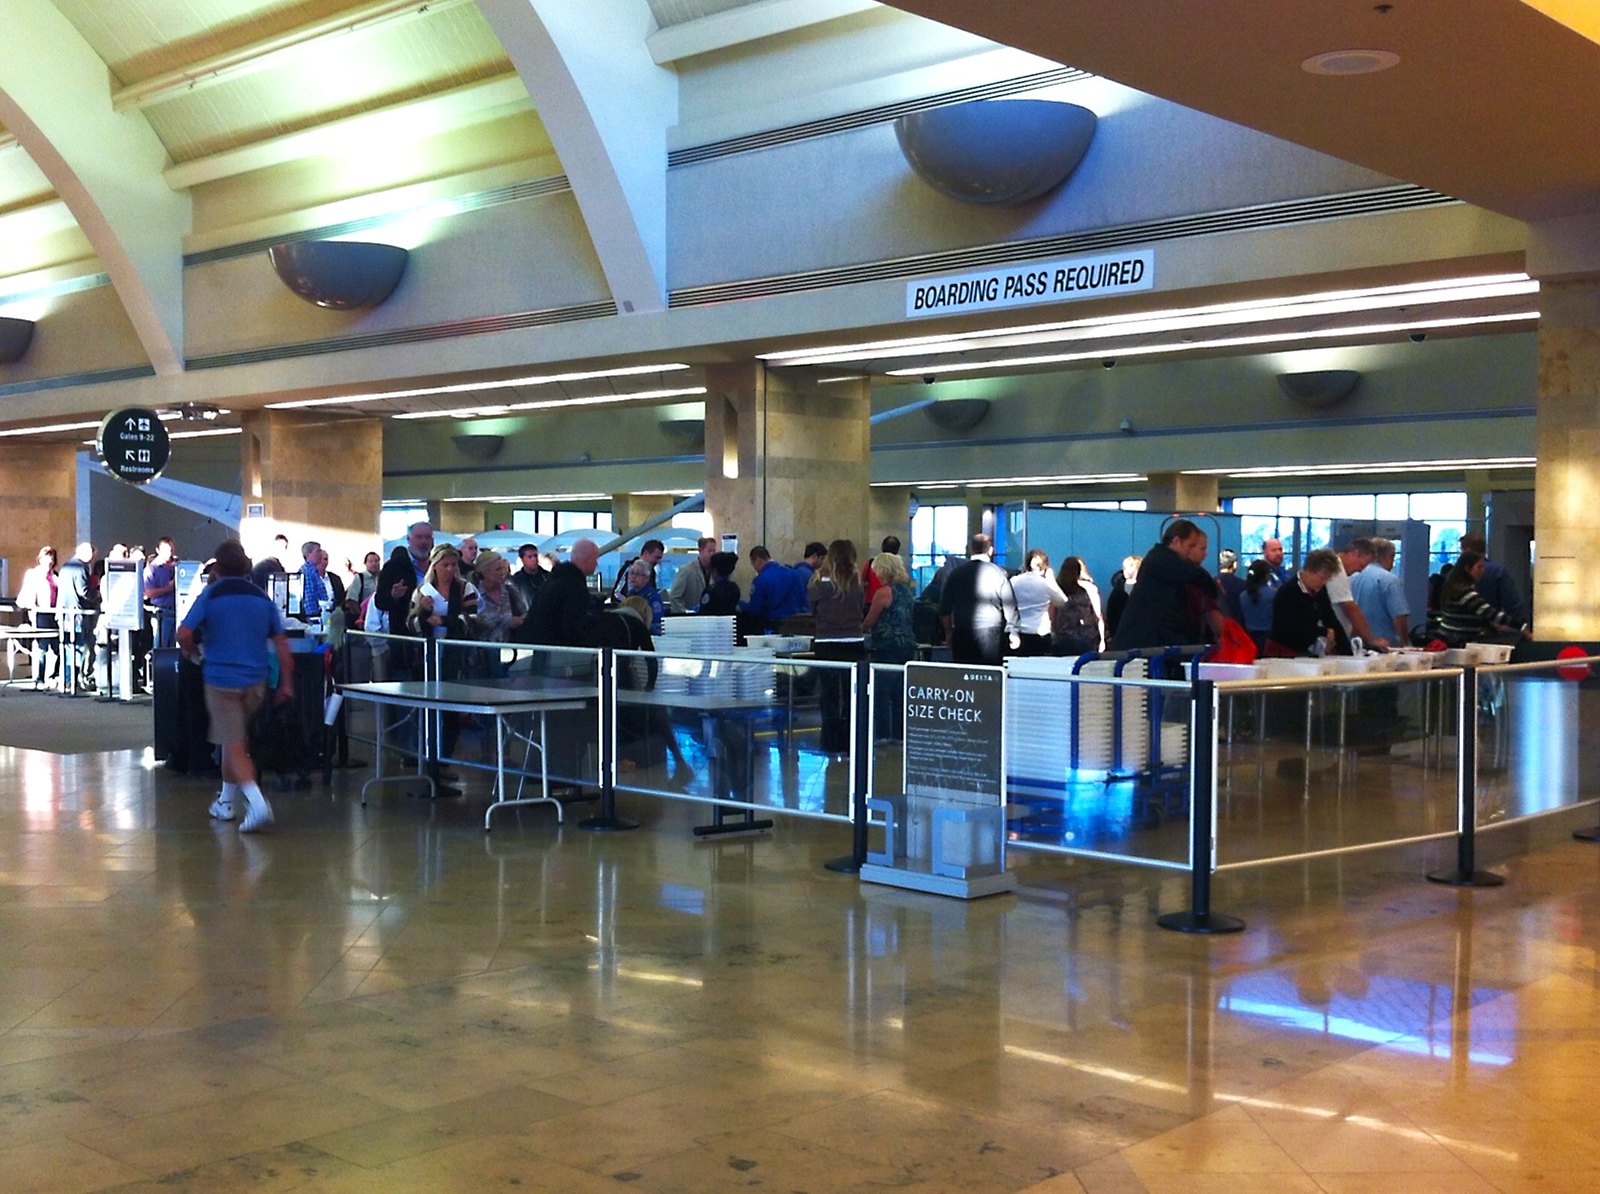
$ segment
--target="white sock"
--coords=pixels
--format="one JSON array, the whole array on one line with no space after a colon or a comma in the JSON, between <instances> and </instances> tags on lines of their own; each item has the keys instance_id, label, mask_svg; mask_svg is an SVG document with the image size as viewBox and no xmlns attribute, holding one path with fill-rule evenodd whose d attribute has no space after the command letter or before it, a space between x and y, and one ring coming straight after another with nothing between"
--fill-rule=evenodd
<instances>
[{"instance_id":1,"label":"white sock","mask_svg":"<svg viewBox=\"0 0 1600 1194\"><path fill-rule=\"evenodd\" d=\"M247 801L252 805L265 802L265 797L257 783L253 782L248 782L238 786Z\"/></svg>"},{"instance_id":2,"label":"white sock","mask_svg":"<svg viewBox=\"0 0 1600 1194\"><path fill-rule=\"evenodd\" d=\"M232 802L240 797L241 793L241 786L236 783L225 781L222 786L221 797L224 801Z\"/></svg>"}]
</instances>

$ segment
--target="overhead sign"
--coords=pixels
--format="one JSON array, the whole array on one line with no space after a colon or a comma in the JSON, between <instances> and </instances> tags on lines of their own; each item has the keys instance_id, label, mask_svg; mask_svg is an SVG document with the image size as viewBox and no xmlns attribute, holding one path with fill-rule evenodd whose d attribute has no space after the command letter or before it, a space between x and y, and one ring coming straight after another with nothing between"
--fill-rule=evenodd
<instances>
[{"instance_id":1,"label":"overhead sign","mask_svg":"<svg viewBox=\"0 0 1600 1194\"><path fill-rule=\"evenodd\" d=\"M109 413L101 424L96 443L97 451L107 470L119 479L134 485L146 484L158 478L166 466L170 456L170 436L155 411L141 408L129 408Z\"/></svg>"},{"instance_id":2,"label":"overhead sign","mask_svg":"<svg viewBox=\"0 0 1600 1194\"><path fill-rule=\"evenodd\" d=\"M983 273L955 275L911 282L906 285L906 318L917 318L1086 299L1153 289L1154 283L1154 251L1143 250L1111 255L1022 263Z\"/></svg>"}]
</instances>

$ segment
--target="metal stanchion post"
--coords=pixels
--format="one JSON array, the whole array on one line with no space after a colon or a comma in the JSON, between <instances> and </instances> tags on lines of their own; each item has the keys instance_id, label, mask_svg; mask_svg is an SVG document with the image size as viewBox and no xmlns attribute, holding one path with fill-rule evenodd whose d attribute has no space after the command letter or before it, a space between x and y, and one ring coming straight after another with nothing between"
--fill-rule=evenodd
<instances>
[{"instance_id":1,"label":"metal stanchion post","mask_svg":"<svg viewBox=\"0 0 1600 1194\"><path fill-rule=\"evenodd\" d=\"M1431 882L1460 887L1492 887L1504 885L1505 877L1475 868L1476 781L1477 755L1478 685L1476 667L1465 666L1459 682L1457 703L1458 817L1457 862L1453 869L1428 872L1425 877Z\"/></svg>"},{"instance_id":2,"label":"metal stanchion post","mask_svg":"<svg viewBox=\"0 0 1600 1194\"><path fill-rule=\"evenodd\" d=\"M1191 911L1165 914L1156 921L1160 927L1186 933L1212 935L1237 932L1244 929L1246 923L1239 918L1212 912L1210 908L1210 886L1213 849L1213 818L1216 784L1215 747L1217 734L1215 681L1195 679L1192 684L1190 728L1191 760L1190 790L1191 844Z\"/></svg>"},{"instance_id":3,"label":"metal stanchion post","mask_svg":"<svg viewBox=\"0 0 1600 1194\"><path fill-rule=\"evenodd\" d=\"M578 828L598 832L622 831L639 828L639 822L617 816L615 808L615 773L616 769L614 724L616 684L616 664L612 648L603 648L600 653L597 693L599 718L600 752L599 762L601 811L599 815L581 820Z\"/></svg>"},{"instance_id":4,"label":"metal stanchion post","mask_svg":"<svg viewBox=\"0 0 1600 1194\"><path fill-rule=\"evenodd\" d=\"M869 754L873 749L873 712L871 698L871 663L863 659L852 668L852 738L853 748L851 774L852 778L852 850L850 854L825 861L824 866L831 871L850 874L859 873L866 860L868 831L866 802L869 794Z\"/></svg>"}]
</instances>

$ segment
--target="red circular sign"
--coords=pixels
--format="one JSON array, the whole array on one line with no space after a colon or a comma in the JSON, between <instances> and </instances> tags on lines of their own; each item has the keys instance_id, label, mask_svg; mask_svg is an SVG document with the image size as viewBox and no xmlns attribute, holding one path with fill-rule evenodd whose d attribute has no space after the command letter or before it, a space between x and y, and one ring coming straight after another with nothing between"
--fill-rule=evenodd
<instances>
[{"instance_id":1,"label":"red circular sign","mask_svg":"<svg viewBox=\"0 0 1600 1194\"><path fill-rule=\"evenodd\" d=\"M1575 682L1584 680L1588 677L1590 670L1590 664L1562 667L1557 669L1559 676L1564 679ZM1589 654L1584 648L1576 645L1569 645L1564 647L1557 652L1557 659L1583 659Z\"/></svg>"}]
</instances>

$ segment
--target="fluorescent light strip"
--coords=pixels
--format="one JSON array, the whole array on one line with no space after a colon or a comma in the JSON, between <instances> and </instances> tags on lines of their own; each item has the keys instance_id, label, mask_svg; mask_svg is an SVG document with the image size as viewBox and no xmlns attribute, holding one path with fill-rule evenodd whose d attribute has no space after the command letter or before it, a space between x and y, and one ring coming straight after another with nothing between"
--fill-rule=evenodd
<instances>
[{"instance_id":1,"label":"fluorescent light strip","mask_svg":"<svg viewBox=\"0 0 1600 1194\"><path fill-rule=\"evenodd\" d=\"M365 394L359 394L280 402L267 404L267 409L300 409L325 406L356 404L384 400L441 394L462 393L617 377L686 370L692 367L684 362L623 367L613 369L504 379Z\"/></svg>"},{"instance_id":2,"label":"fluorescent light strip","mask_svg":"<svg viewBox=\"0 0 1600 1194\"><path fill-rule=\"evenodd\" d=\"M1449 471L1461 469L1515 469L1536 467L1536 457L1517 457L1389 461L1369 463L1349 463L1294 466L1289 465L1240 469L1219 468L1209 469L1185 469L1186 473L1221 476L1232 479L1260 479L1290 476L1342 476L1351 474L1423 471Z\"/></svg>"},{"instance_id":3,"label":"fluorescent light strip","mask_svg":"<svg viewBox=\"0 0 1600 1194\"><path fill-rule=\"evenodd\" d=\"M1287 305L1233 312L1153 317L1127 321L1111 327L1092 326L1027 334L1003 335L974 335L957 342L935 346L911 347L875 353L870 359L922 356L1031 345L1149 335L1285 319L1302 320L1394 308L1397 304L1391 296L1370 296L1356 299ZM1460 287L1415 297L1415 301L1442 304L1538 294L1538 283L1529 281L1479 287ZM813 364L862 359L851 357L808 361Z\"/></svg>"},{"instance_id":4,"label":"fluorescent light strip","mask_svg":"<svg viewBox=\"0 0 1600 1194\"><path fill-rule=\"evenodd\" d=\"M494 503L584 501L609 501L613 495L606 493L561 493L559 494L506 495L479 497L454 497L439 499L442 503Z\"/></svg>"},{"instance_id":5,"label":"fluorescent light strip","mask_svg":"<svg viewBox=\"0 0 1600 1194\"><path fill-rule=\"evenodd\" d=\"M215 429L171 432L169 438L174 440L213 437L232 436L242 434L242 428L221 428Z\"/></svg>"},{"instance_id":6,"label":"fluorescent light strip","mask_svg":"<svg viewBox=\"0 0 1600 1194\"><path fill-rule=\"evenodd\" d=\"M98 431L104 419L98 419L93 421L53 424L0 430L0 438L6 438L59 433L94 429ZM165 423L181 418L177 411L165 411L158 414L159 420Z\"/></svg>"},{"instance_id":7,"label":"fluorescent light strip","mask_svg":"<svg viewBox=\"0 0 1600 1194\"><path fill-rule=\"evenodd\" d=\"M681 389L672 389L534 401L493 406L458 408L440 411L410 412L395 414L393 418L398 420L491 417L533 410L602 405L706 395L707 387L690 387Z\"/></svg>"},{"instance_id":8,"label":"fluorescent light strip","mask_svg":"<svg viewBox=\"0 0 1600 1194\"><path fill-rule=\"evenodd\" d=\"M1257 311L1278 312L1286 306L1351 301L1386 296L1395 299L1414 296L1420 301L1439 301L1437 292L1468 288L1523 284L1531 287L1530 293L1537 293L1537 286L1523 272L1320 292L1262 300L1248 300L1145 312L1132 312L985 330L863 342L852 344L758 354L759 358L783 364L820 364L831 360L872 359L884 355L900 355L896 349L958 344L970 347L972 340L1089 328L1111 329L1124 324L1209 317L1215 315L1240 315Z\"/></svg>"},{"instance_id":9,"label":"fluorescent light strip","mask_svg":"<svg viewBox=\"0 0 1600 1194\"><path fill-rule=\"evenodd\" d=\"M1078 484L1112 484L1144 482L1148 479L1145 474L1133 473L998 477L913 481L873 482L870 487L885 488L915 488L925 490L955 489L967 486L1022 486Z\"/></svg>"},{"instance_id":10,"label":"fluorescent light strip","mask_svg":"<svg viewBox=\"0 0 1600 1194\"><path fill-rule=\"evenodd\" d=\"M1430 330L1538 320L1540 312L1533 311L1456 319L1441 319L1341 327L1298 332L1272 333L1175 344L1105 347L1097 350L954 364L926 364L887 371L887 376L919 376L946 373L963 373L1104 359L1110 356L1119 358L1156 356L1175 353L1379 335L1420 330Z\"/></svg>"}]
</instances>

